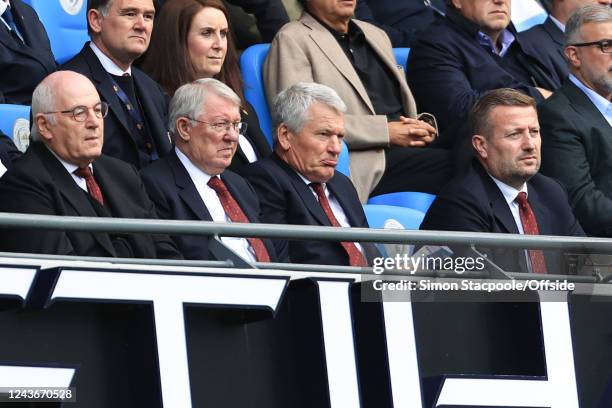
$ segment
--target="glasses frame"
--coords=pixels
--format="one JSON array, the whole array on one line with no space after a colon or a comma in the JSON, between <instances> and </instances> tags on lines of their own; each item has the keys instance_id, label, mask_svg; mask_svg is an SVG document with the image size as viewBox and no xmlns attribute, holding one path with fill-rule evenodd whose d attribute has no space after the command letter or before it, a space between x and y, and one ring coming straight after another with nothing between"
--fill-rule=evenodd
<instances>
[{"instance_id":1,"label":"glasses frame","mask_svg":"<svg viewBox=\"0 0 612 408\"><path fill-rule=\"evenodd\" d=\"M582 43L568 44L569 46L582 47L597 45L600 49L601 52L605 54L611 54L612 52L612 39L604 39L602 40ZM606 43L609 49L608 51L604 51L604 45L606 45Z\"/></svg>"},{"instance_id":2,"label":"glasses frame","mask_svg":"<svg viewBox=\"0 0 612 408\"><path fill-rule=\"evenodd\" d=\"M74 112L78 109L83 109L87 114L90 109L94 111L94 116L101 119L106 117L109 111L109 104L103 101L98 102L93 107L89 107L82 105L77 106L71 109L59 111L42 112L45 114L53 114L58 113L67 114L71 114L72 118L77 122L81 123L86 122L87 116L83 116L82 120L77 119L77 113ZM95 109L97 106L104 107L105 111L99 116L96 114Z\"/></svg>"},{"instance_id":3,"label":"glasses frame","mask_svg":"<svg viewBox=\"0 0 612 408\"><path fill-rule=\"evenodd\" d=\"M224 132L222 131L228 132L232 127L239 135L245 135L248 125L246 122L241 121L235 122L219 122L213 123L196 119L189 117L184 117L193 121L209 125L213 130L219 133ZM220 128L218 126L223 123L226 125Z\"/></svg>"}]
</instances>

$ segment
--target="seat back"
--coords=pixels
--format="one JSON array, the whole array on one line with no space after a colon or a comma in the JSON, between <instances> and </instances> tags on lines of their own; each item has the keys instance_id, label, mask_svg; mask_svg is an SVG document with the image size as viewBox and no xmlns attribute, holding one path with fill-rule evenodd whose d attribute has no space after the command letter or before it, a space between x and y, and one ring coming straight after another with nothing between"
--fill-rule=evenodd
<instances>
[{"instance_id":1,"label":"seat back","mask_svg":"<svg viewBox=\"0 0 612 408\"><path fill-rule=\"evenodd\" d=\"M350 175L349 167L350 163L350 160L348 148L345 142L341 141L342 148L338 158L338 162L336 170L342 173L349 178Z\"/></svg>"},{"instance_id":2,"label":"seat back","mask_svg":"<svg viewBox=\"0 0 612 408\"><path fill-rule=\"evenodd\" d=\"M51 48L56 61L60 64L71 58L79 52L83 46L89 39L87 32L87 20L86 16L87 0L23 0L35 9L46 30L51 43Z\"/></svg>"},{"instance_id":3,"label":"seat back","mask_svg":"<svg viewBox=\"0 0 612 408\"><path fill-rule=\"evenodd\" d=\"M403 66L405 72L407 69L407 62L410 50L410 48L393 48L393 51L397 64Z\"/></svg>"},{"instance_id":4,"label":"seat back","mask_svg":"<svg viewBox=\"0 0 612 408\"><path fill-rule=\"evenodd\" d=\"M435 195L419 192L398 192L394 193L390 193L372 197L368 200L368 204L387 205L409 208L415 210L426 213L435 198Z\"/></svg>"},{"instance_id":5,"label":"seat back","mask_svg":"<svg viewBox=\"0 0 612 408\"><path fill-rule=\"evenodd\" d=\"M397 207L389 205L379 205L367 204L363 206L369 226L372 228L399 228L398 222L405 229L418 230L424 218L424 214L423 212L408 208ZM397 221L394 223L390 220Z\"/></svg>"},{"instance_id":6,"label":"seat back","mask_svg":"<svg viewBox=\"0 0 612 408\"><path fill-rule=\"evenodd\" d=\"M256 111L261 129L272 148L273 143L272 128L272 122L267 102L263 78L263 66L271 44L257 44L247 48L242 54L240 60L241 71L243 79L243 90L245 98L253 107Z\"/></svg>"},{"instance_id":7,"label":"seat back","mask_svg":"<svg viewBox=\"0 0 612 408\"><path fill-rule=\"evenodd\" d=\"M0 130L11 138L19 150L23 152L26 150L29 144L30 124L29 120L30 116L30 106L5 104L0 104Z\"/></svg>"}]
</instances>

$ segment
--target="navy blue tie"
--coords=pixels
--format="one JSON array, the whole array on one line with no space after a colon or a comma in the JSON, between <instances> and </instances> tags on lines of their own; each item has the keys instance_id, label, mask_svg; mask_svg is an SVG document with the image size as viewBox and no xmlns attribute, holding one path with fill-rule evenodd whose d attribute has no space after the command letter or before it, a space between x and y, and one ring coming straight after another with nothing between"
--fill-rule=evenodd
<instances>
[{"instance_id":1,"label":"navy blue tie","mask_svg":"<svg viewBox=\"0 0 612 408\"><path fill-rule=\"evenodd\" d=\"M24 42L23 38L21 35L16 25L11 12L10 7L7 7L5 11L1 16L6 23L7 23L11 30L18 38L23 44Z\"/></svg>"}]
</instances>

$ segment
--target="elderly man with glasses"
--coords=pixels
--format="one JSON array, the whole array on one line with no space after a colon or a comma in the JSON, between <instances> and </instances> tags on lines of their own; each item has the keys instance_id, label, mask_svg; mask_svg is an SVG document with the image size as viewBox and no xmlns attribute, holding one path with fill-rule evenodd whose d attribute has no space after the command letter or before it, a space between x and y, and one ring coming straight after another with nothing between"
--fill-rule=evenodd
<instances>
[{"instance_id":1,"label":"elderly man with glasses","mask_svg":"<svg viewBox=\"0 0 612 408\"><path fill-rule=\"evenodd\" d=\"M588 5L577 10L566 25L565 53L569 66L570 75L562 87L548 100L538 108L542 132L542 172L561 181L568 191L573 210L588 235L612 237L612 37L612 8L600 5Z\"/></svg>"},{"instance_id":2,"label":"elderly man with glasses","mask_svg":"<svg viewBox=\"0 0 612 408\"><path fill-rule=\"evenodd\" d=\"M142 171L143 180L152 199L157 206L160 217L170 219L250 223L259 222L259 201L251 185L238 175L227 169L236 151L239 135L246 131L246 123L240 122L240 98L226 85L216 79L206 78L181 86L175 93L170 103L169 116L169 125L176 147L169 155L157 161ZM255 238L221 237L224 245L248 262L267 262L278 260L271 241ZM210 237L202 235L196 236L183 235L172 237L186 259L211 259L215 257L209 249Z\"/></svg>"},{"instance_id":3,"label":"elderly man with glasses","mask_svg":"<svg viewBox=\"0 0 612 408\"><path fill-rule=\"evenodd\" d=\"M97 217L140 218L146 219L157 218L154 205L147 195L137 171L134 167L117 159L102 155L104 127L104 118L108 112L108 105L101 100L93 84L81 74L67 71L57 71L46 78L34 89L32 104L32 142L27 151L0 180L0 211L33 214ZM159 234L113 234L101 232L23 229L0 229L0 251L87 256L131 258L182 258L168 236Z\"/></svg>"}]
</instances>

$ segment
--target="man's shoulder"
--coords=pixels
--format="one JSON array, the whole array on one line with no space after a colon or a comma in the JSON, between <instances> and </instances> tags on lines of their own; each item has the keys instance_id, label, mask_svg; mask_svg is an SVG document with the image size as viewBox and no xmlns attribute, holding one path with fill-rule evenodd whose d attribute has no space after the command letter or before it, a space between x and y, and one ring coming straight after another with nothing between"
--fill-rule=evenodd
<instances>
[{"instance_id":1,"label":"man's shoulder","mask_svg":"<svg viewBox=\"0 0 612 408\"><path fill-rule=\"evenodd\" d=\"M572 83L570 86L570 80L567 78L565 84L558 89L548 98L540 103L537 108L541 118L544 116L544 120L547 115L558 116L571 110L570 106L575 98L574 92L571 91L570 87L577 88Z\"/></svg>"},{"instance_id":2,"label":"man's shoulder","mask_svg":"<svg viewBox=\"0 0 612 408\"><path fill-rule=\"evenodd\" d=\"M89 41L83 47L77 54L67 61L62 64L59 68L59 70L68 70L78 72L86 76L91 73L91 66L90 64L91 58L88 58L88 53L90 52L93 54L89 46Z\"/></svg>"},{"instance_id":3,"label":"man's shoulder","mask_svg":"<svg viewBox=\"0 0 612 408\"><path fill-rule=\"evenodd\" d=\"M560 195L565 196L566 192L565 188L562 186L560 182L553 178L544 175L538 172L528 181L529 188L533 188L544 197L548 201L553 202L556 200L556 196Z\"/></svg>"}]
</instances>

